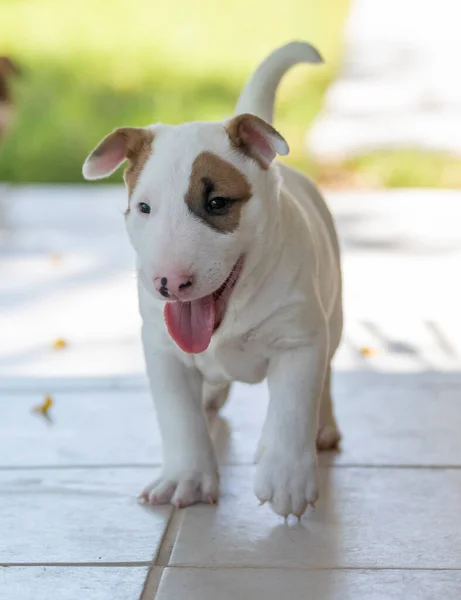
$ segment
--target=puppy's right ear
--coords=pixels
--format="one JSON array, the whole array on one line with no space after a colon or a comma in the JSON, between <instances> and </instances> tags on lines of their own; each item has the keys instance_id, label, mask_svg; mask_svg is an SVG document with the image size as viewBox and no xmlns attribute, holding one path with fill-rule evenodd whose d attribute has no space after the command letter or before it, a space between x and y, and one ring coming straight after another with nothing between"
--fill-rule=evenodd
<instances>
[{"instance_id":1,"label":"puppy's right ear","mask_svg":"<svg viewBox=\"0 0 461 600\"><path fill-rule=\"evenodd\" d=\"M141 153L145 153L146 149L150 149L153 138L152 132L142 128L125 127L117 129L103 139L95 149L90 154L84 162L82 172L86 180L94 180L104 178L110 176L126 159L134 164Z\"/></svg>"}]
</instances>

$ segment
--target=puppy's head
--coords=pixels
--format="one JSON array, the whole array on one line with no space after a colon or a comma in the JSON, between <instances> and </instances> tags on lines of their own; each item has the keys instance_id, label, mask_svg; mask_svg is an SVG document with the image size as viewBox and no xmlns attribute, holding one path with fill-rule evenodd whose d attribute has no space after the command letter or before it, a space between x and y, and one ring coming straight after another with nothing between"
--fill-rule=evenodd
<instances>
[{"instance_id":1,"label":"puppy's head","mask_svg":"<svg viewBox=\"0 0 461 600\"><path fill-rule=\"evenodd\" d=\"M268 203L275 192L273 175L269 167L276 154L288 154L288 145L277 131L256 116L246 114L222 123L189 123L177 126L156 125L145 128L123 128L115 130L101 142L85 161L83 173L88 180L109 176L125 160L129 161L124 176L129 196L126 223L131 242L137 253L140 280L149 293L168 302L165 311L170 334L184 351L203 352L222 319L228 298L238 279L245 257L268 218Z\"/></svg>"}]
</instances>

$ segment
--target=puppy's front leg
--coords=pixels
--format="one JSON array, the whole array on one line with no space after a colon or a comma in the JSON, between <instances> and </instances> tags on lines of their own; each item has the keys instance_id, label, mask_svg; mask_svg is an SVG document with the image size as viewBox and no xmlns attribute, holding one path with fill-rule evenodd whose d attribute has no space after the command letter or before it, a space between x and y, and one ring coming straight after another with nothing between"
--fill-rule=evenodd
<instances>
[{"instance_id":1,"label":"puppy's front leg","mask_svg":"<svg viewBox=\"0 0 461 600\"><path fill-rule=\"evenodd\" d=\"M268 411L259 447L259 463L257 469L255 483L255 493L261 502L269 501L274 511L285 517L292 513L299 518L305 511L308 505L316 502L318 494L316 443L319 404L326 368L327 340L320 335L313 345L284 352L273 359L269 365L268 380L270 397Z\"/></svg>"},{"instance_id":2,"label":"puppy's front leg","mask_svg":"<svg viewBox=\"0 0 461 600\"><path fill-rule=\"evenodd\" d=\"M217 501L219 489L219 479L216 460L202 405L202 376L196 368L187 367L174 354L152 353L145 344L146 362L152 393L156 407L163 447L164 461L161 477L146 488L141 495L142 499L151 504L164 504L170 502L179 507L187 506L197 502L213 503Z\"/></svg>"}]
</instances>

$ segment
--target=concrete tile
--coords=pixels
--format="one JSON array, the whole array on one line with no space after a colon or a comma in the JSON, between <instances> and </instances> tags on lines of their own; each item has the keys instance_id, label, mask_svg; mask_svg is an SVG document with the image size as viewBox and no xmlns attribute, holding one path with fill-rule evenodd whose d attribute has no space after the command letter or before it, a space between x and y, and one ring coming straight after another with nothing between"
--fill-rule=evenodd
<instances>
[{"instance_id":1,"label":"concrete tile","mask_svg":"<svg viewBox=\"0 0 461 600\"><path fill-rule=\"evenodd\" d=\"M306 571L293 569L205 569L167 568L164 573L155 600L233 600L238 597L250 600L278 600L283 597L292 600L305 600L309 598L317 600L413 600L431 600L444 598L444 600L458 600L461 587L461 571L386 571L336 570Z\"/></svg>"},{"instance_id":2,"label":"concrete tile","mask_svg":"<svg viewBox=\"0 0 461 600\"><path fill-rule=\"evenodd\" d=\"M0 238L0 269L2 273L0 284L0 377L50 377L123 374L130 375L142 373L144 368L140 342L140 320L138 314L134 257L125 230L122 207L126 204L123 186L110 186L97 190L82 186L26 186L10 189L7 219L8 227ZM55 338L63 338L69 341L68 351L57 353L52 351L51 346Z\"/></svg>"},{"instance_id":3,"label":"concrete tile","mask_svg":"<svg viewBox=\"0 0 461 600\"><path fill-rule=\"evenodd\" d=\"M0 566L0 586L2 597L8 600L49 600L53 598L61 600L79 600L86 598L93 600L138 600L141 593L148 568L144 567L16 567L7 568Z\"/></svg>"},{"instance_id":4,"label":"concrete tile","mask_svg":"<svg viewBox=\"0 0 461 600\"><path fill-rule=\"evenodd\" d=\"M216 507L198 506L186 509L172 554L170 566L316 568L370 568L403 569L444 568L461 569L461 520L459 508L459 492L461 488L461 470L391 469L362 469L346 468L321 470L321 494L315 510L311 509L298 525L295 520L287 525L266 506L260 508L252 490L253 467L233 467L224 472L221 501Z\"/></svg>"},{"instance_id":5,"label":"concrete tile","mask_svg":"<svg viewBox=\"0 0 461 600\"><path fill-rule=\"evenodd\" d=\"M0 421L0 466L14 467L41 466L64 466L162 464L161 445L153 403L147 391L133 390L59 392L53 394L53 385L48 388L43 387L43 393L3 393L0 402L2 417ZM45 392L51 393L54 403L49 412L51 422L31 411L34 406L41 403Z\"/></svg>"},{"instance_id":6,"label":"concrete tile","mask_svg":"<svg viewBox=\"0 0 461 600\"><path fill-rule=\"evenodd\" d=\"M0 507L1 521L0 564L13 563L79 563L148 562L154 558L159 548L171 510L167 507L152 509L138 505L136 498L143 486L157 474L150 469L72 469L38 470L13 470L0 472Z\"/></svg>"},{"instance_id":7,"label":"concrete tile","mask_svg":"<svg viewBox=\"0 0 461 600\"><path fill-rule=\"evenodd\" d=\"M364 387L349 397L338 392L336 406L337 419L343 434L341 452L322 456L322 463L392 466L406 465L417 466L461 466L461 438L458 425L460 404L459 397L456 393L437 388L407 389L381 389L378 384L376 388Z\"/></svg>"}]
</instances>

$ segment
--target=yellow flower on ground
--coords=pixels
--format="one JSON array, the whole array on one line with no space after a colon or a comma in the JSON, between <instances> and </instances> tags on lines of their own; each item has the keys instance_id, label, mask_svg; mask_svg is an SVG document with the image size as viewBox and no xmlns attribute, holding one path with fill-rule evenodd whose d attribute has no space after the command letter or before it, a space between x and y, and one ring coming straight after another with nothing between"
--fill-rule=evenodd
<instances>
[{"instance_id":1,"label":"yellow flower on ground","mask_svg":"<svg viewBox=\"0 0 461 600\"><path fill-rule=\"evenodd\" d=\"M68 346L68 344L65 339L59 338L53 342L53 347L55 350L59 350L64 349Z\"/></svg>"},{"instance_id":2,"label":"yellow flower on ground","mask_svg":"<svg viewBox=\"0 0 461 600\"><path fill-rule=\"evenodd\" d=\"M44 400L41 404L34 407L33 411L41 414L45 416L47 416L49 411L53 404L53 402L52 398L48 395L47 395Z\"/></svg>"},{"instance_id":3,"label":"yellow flower on ground","mask_svg":"<svg viewBox=\"0 0 461 600\"><path fill-rule=\"evenodd\" d=\"M360 351L363 356L372 356L376 355L377 351L375 349L368 347L362 347Z\"/></svg>"}]
</instances>

